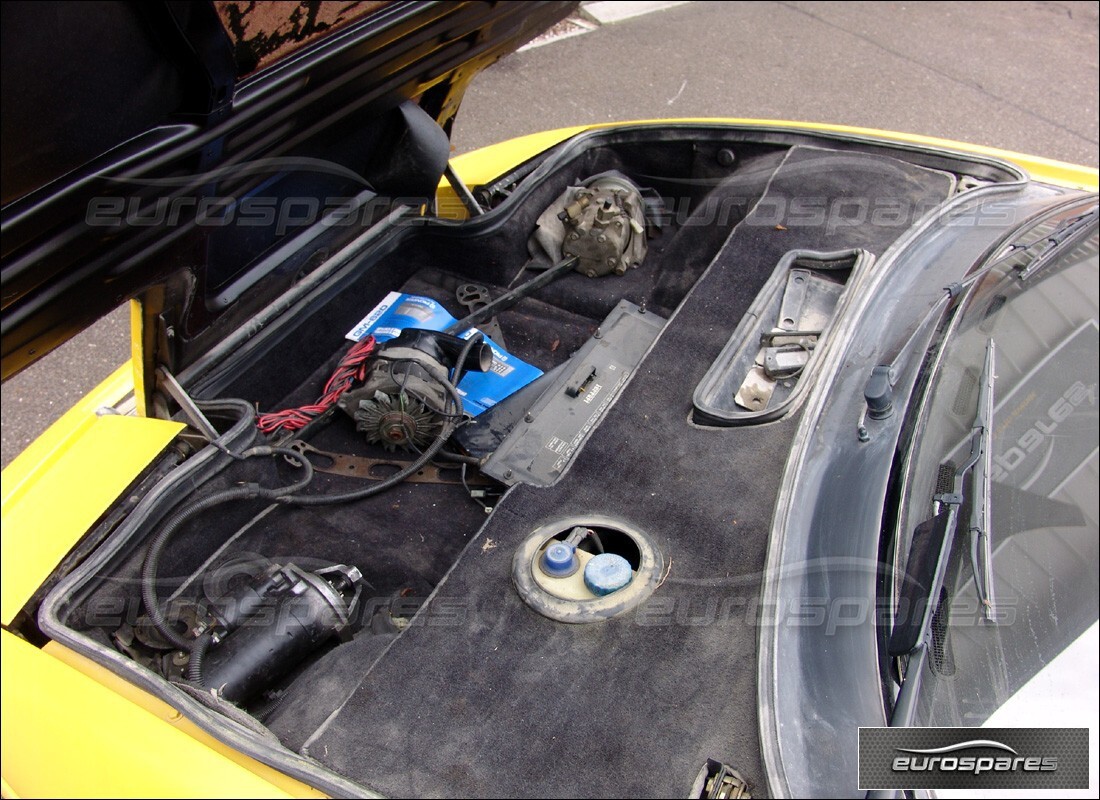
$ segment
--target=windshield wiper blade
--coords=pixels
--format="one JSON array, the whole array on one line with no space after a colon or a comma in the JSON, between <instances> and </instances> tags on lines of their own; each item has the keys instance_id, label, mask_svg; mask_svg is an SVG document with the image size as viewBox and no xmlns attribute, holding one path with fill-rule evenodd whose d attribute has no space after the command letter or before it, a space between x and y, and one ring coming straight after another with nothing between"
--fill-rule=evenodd
<instances>
[{"instance_id":1,"label":"windshield wiper blade","mask_svg":"<svg viewBox=\"0 0 1100 800\"><path fill-rule=\"evenodd\" d=\"M977 450L972 472L973 495L971 499L970 536L971 561L976 589L986 620L994 622L994 595L992 575L991 520L992 431L994 407L995 365L995 344L991 338L987 344L979 391L977 412L972 428L972 454Z\"/></svg>"},{"instance_id":2,"label":"windshield wiper blade","mask_svg":"<svg viewBox=\"0 0 1100 800\"><path fill-rule=\"evenodd\" d=\"M1094 205L1087 211L1065 221L1048 235L1027 245L1025 249L1031 249L1041 244L1041 248L1020 271L1018 276L1020 280L1026 280L1047 265L1065 244L1077 241L1082 235L1095 226L1100 218L1100 205Z\"/></svg>"},{"instance_id":3,"label":"windshield wiper blade","mask_svg":"<svg viewBox=\"0 0 1100 800\"><path fill-rule=\"evenodd\" d=\"M991 620L993 607L990 535L990 514L992 434L995 377L994 373L995 347L993 340L988 339L980 381L978 405L971 427L970 453L966 461L955 469L951 491L935 495L934 500L947 510L935 566L914 645L908 654L909 661L899 690L890 722L890 727L909 727L914 720L921 679L928 660L931 644L932 622L945 579L961 507L965 499L963 491L967 474L973 471L974 496L972 500L970 522L972 563L975 567L975 584L987 618ZM932 520L942 518L942 510Z\"/></svg>"}]
</instances>

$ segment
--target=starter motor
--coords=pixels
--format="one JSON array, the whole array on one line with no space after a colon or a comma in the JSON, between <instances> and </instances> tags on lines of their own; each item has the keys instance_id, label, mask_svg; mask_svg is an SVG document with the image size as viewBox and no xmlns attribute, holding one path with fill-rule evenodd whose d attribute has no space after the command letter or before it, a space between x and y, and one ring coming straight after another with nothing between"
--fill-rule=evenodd
<instances>
[{"instance_id":1,"label":"starter motor","mask_svg":"<svg viewBox=\"0 0 1100 800\"><path fill-rule=\"evenodd\" d=\"M203 686L216 690L220 697L238 703L248 700L271 686L326 641L334 637L349 638L363 583L362 575L357 568L339 564L309 573L293 564L271 566L263 575L223 597L210 599L210 613L214 620L215 643L203 658L201 671Z\"/></svg>"}]
</instances>

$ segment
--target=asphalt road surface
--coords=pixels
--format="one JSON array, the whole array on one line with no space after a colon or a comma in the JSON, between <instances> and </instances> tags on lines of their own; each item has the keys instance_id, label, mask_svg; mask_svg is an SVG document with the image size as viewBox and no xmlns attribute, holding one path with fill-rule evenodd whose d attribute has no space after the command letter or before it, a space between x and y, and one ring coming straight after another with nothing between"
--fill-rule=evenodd
<instances>
[{"instance_id":1,"label":"asphalt road surface","mask_svg":"<svg viewBox=\"0 0 1100 800\"><path fill-rule=\"evenodd\" d=\"M534 131L583 123L662 117L727 116L831 122L941 136L1094 166L1098 164L1098 6L1096 2L890 3L803 2L775 3L691 2L627 20L598 25L585 34L557 40L507 57L477 79L463 103L454 138L459 153ZM128 315L123 308L2 386L2 461L5 465L56 418L128 357Z\"/></svg>"}]
</instances>

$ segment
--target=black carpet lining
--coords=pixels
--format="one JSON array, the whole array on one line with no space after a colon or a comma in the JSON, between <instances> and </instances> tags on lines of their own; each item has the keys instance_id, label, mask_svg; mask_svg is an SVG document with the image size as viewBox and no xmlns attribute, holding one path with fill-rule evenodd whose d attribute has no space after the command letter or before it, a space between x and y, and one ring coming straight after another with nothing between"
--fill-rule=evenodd
<instances>
[{"instance_id":1,"label":"black carpet lining","mask_svg":"<svg viewBox=\"0 0 1100 800\"><path fill-rule=\"evenodd\" d=\"M908 227L888 217L855 219L860 209L942 202L953 188L950 177L888 158L798 147L791 151L753 212L738 226L669 324L631 383L557 486L542 490L519 486L508 495L462 555L414 626L401 634L348 700L307 743L305 751L336 771L384 793L401 796L684 796L708 757L731 764L748 778L757 797L764 792L756 715L757 598L776 493L797 420L719 431L690 425L691 394L782 255L794 247L827 250L863 247L879 255ZM643 607L606 623L570 626L538 616L519 599L509 579L514 548L539 524L582 513L610 516L647 532L671 562L669 577ZM799 198L844 198L847 206L816 219L805 214Z\"/></svg>"}]
</instances>

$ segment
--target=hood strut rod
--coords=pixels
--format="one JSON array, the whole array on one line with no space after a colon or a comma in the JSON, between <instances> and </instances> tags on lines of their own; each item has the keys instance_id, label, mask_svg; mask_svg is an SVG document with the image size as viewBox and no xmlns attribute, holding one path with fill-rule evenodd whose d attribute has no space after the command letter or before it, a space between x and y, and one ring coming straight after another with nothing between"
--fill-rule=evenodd
<instances>
[{"instance_id":1,"label":"hood strut rod","mask_svg":"<svg viewBox=\"0 0 1100 800\"><path fill-rule=\"evenodd\" d=\"M471 216L479 216L487 212L481 206L468 187L458 175L449 161L444 169L444 174L455 193L469 212Z\"/></svg>"},{"instance_id":2,"label":"hood strut rod","mask_svg":"<svg viewBox=\"0 0 1100 800\"><path fill-rule=\"evenodd\" d=\"M180 407L191 423L208 441L214 441L219 435L215 428L176 379L165 367L161 366L156 371L159 386L165 390Z\"/></svg>"}]
</instances>

